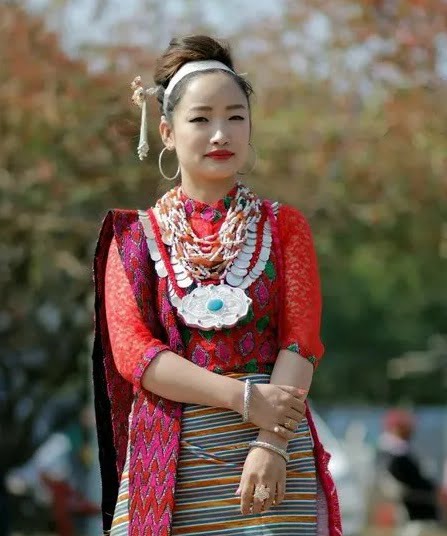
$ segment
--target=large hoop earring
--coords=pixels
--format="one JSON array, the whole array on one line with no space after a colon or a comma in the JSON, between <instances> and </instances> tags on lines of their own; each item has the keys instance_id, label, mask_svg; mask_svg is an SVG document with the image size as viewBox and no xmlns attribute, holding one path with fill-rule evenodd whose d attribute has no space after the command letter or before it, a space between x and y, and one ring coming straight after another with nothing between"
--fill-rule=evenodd
<instances>
[{"instance_id":1,"label":"large hoop earring","mask_svg":"<svg viewBox=\"0 0 447 536\"><path fill-rule=\"evenodd\" d=\"M160 153L159 158L159 170L161 174L165 179L169 181L173 181L177 179L180 174L180 167L179 165L176 174L172 177L167 176L164 172L162 166L162 159L165 151L170 150L165 146Z\"/></svg>"},{"instance_id":2,"label":"large hoop earring","mask_svg":"<svg viewBox=\"0 0 447 536\"><path fill-rule=\"evenodd\" d=\"M251 168L247 171L242 172L240 171L236 172L240 175L246 175L252 172L256 165L257 161L257 153L254 147L250 141L249 145L254 155L254 161Z\"/></svg>"}]
</instances>

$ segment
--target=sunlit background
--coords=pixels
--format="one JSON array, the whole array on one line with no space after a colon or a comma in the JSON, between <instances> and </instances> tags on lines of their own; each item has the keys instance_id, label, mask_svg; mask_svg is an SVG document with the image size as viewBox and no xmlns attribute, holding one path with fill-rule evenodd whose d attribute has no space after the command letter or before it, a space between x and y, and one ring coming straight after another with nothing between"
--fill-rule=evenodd
<instances>
[{"instance_id":1,"label":"sunlit background","mask_svg":"<svg viewBox=\"0 0 447 536\"><path fill-rule=\"evenodd\" d=\"M259 160L248 182L262 195L298 206L311 221L318 253L324 297L323 337L327 352L313 383L311 397L339 484L347 536L361 536L368 529L384 535L399 523L398 506L378 495L374 482L374 455L385 409L400 406L410 409L418 417L414 448L428 476L440 483L447 452L447 6L446 0L289 0L223 1L153 0L31 0L27 2L0 1L0 136L1 240L0 482L0 535L99 534L99 480L91 406L90 358L93 323L92 258L99 226L109 207L147 208L166 187L158 173L158 114L154 102L150 113L151 156L142 164L136 154L140 114L130 103L130 83L138 73L150 85L155 59L172 37L198 32L230 40L239 72L246 72L255 89L253 140ZM64 488L41 478L48 463L71 484Z\"/></svg>"}]
</instances>

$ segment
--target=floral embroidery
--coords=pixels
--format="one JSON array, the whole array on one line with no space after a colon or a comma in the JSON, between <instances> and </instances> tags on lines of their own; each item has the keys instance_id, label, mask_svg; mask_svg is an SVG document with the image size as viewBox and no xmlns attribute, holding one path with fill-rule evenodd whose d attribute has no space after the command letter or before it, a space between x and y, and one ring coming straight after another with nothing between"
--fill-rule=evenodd
<instances>
[{"instance_id":1,"label":"floral embroidery","mask_svg":"<svg viewBox=\"0 0 447 536\"><path fill-rule=\"evenodd\" d=\"M240 353L245 357L249 354L254 350L255 344L253 333L249 332L242 339L239 344Z\"/></svg>"},{"instance_id":2,"label":"floral embroidery","mask_svg":"<svg viewBox=\"0 0 447 536\"><path fill-rule=\"evenodd\" d=\"M210 356L208 352L199 344L197 344L192 354L192 362L202 367L207 367L210 361Z\"/></svg>"},{"instance_id":3,"label":"floral embroidery","mask_svg":"<svg viewBox=\"0 0 447 536\"><path fill-rule=\"evenodd\" d=\"M266 285L262 279L259 279L256 284L255 293L259 303L261 306L263 308L267 306L269 302L269 297L270 297L268 289Z\"/></svg>"},{"instance_id":4,"label":"floral embroidery","mask_svg":"<svg viewBox=\"0 0 447 536\"><path fill-rule=\"evenodd\" d=\"M276 345L271 340L267 340L262 343L260 347L259 353L260 357L263 362L271 361L275 357L276 349Z\"/></svg>"},{"instance_id":5,"label":"floral embroidery","mask_svg":"<svg viewBox=\"0 0 447 536\"><path fill-rule=\"evenodd\" d=\"M223 222L226 212L229 208L233 199L237 191L236 185L224 198L211 205L209 205L203 202L189 198L185 194L181 195L185 205L185 211L188 217L198 222L202 222L206 224L219 224Z\"/></svg>"},{"instance_id":6,"label":"floral embroidery","mask_svg":"<svg viewBox=\"0 0 447 536\"><path fill-rule=\"evenodd\" d=\"M221 341L217 344L216 349L216 355L218 359L226 363L230 361L231 353L229 347L229 345L222 341Z\"/></svg>"}]
</instances>

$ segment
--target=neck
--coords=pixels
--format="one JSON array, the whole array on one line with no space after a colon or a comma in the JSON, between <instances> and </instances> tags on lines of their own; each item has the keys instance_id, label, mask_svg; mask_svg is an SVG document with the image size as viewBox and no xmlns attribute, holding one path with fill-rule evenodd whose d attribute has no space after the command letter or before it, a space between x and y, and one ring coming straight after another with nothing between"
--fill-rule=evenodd
<instances>
[{"instance_id":1,"label":"neck","mask_svg":"<svg viewBox=\"0 0 447 536\"><path fill-rule=\"evenodd\" d=\"M184 193L190 198L209 204L211 204L223 198L235 184L236 180L235 177L230 177L225 179L213 181L214 180L193 180L187 177L182 177L182 181L181 186Z\"/></svg>"}]
</instances>

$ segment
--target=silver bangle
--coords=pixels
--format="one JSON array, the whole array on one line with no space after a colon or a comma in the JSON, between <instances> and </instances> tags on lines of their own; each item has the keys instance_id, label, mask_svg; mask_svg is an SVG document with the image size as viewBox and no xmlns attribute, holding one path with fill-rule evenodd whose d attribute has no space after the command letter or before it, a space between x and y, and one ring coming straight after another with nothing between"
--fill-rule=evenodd
<instances>
[{"instance_id":1,"label":"silver bangle","mask_svg":"<svg viewBox=\"0 0 447 536\"><path fill-rule=\"evenodd\" d=\"M251 382L250 378L245 380L244 399L243 420L244 423L249 421L249 409L251 398Z\"/></svg>"},{"instance_id":2,"label":"silver bangle","mask_svg":"<svg viewBox=\"0 0 447 536\"><path fill-rule=\"evenodd\" d=\"M260 441L253 441L249 443L249 448L256 447L262 447L270 450L282 456L286 462L289 462L290 458L290 456L285 449L282 449L271 444L266 442Z\"/></svg>"}]
</instances>

